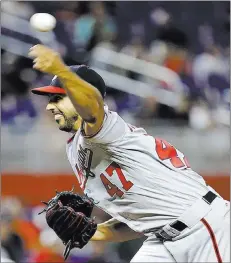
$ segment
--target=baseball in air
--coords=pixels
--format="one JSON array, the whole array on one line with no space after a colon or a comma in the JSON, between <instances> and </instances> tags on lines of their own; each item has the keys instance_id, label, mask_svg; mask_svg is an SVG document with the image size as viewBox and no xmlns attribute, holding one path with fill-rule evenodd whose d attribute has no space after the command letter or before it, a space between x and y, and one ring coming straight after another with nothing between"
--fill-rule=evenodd
<instances>
[{"instance_id":1,"label":"baseball in air","mask_svg":"<svg viewBox=\"0 0 231 263\"><path fill-rule=\"evenodd\" d=\"M38 31L42 32L46 32L50 31L54 29L56 25L56 21L55 17L50 14L46 13L35 13L30 19L30 23L32 27Z\"/></svg>"}]
</instances>

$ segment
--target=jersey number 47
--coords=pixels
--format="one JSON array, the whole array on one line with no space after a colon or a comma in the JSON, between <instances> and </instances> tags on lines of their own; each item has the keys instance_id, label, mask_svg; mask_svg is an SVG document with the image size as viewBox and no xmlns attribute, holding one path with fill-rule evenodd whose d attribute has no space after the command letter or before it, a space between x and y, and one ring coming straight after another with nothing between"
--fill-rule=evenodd
<instances>
[{"instance_id":1,"label":"jersey number 47","mask_svg":"<svg viewBox=\"0 0 231 263\"><path fill-rule=\"evenodd\" d=\"M100 175L101 180L105 187L109 195L112 197L119 196L117 197L122 198L124 194L124 190L127 191L133 186L132 182L127 180L121 168L116 162L112 162L106 169L106 173L111 177L115 172L118 177L122 185L122 190L119 188L109 180L108 180L106 176L102 173ZM190 166L185 156L181 157L178 156L178 152L177 151L173 146L166 141L158 138L155 138L156 149L155 149L158 156L158 157L161 161L170 160L171 164L176 168L190 168Z\"/></svg>"},{"instance_id":2,"label":"jersey number 47","mask_svg":"<svg viewBox=\"0 0 231 263\"><path fill-rule=\"evenodd\" d=\"M133 183L131 181L127 181L120 166L115 162L112 162L105 170L107 174L111 177L115 171L121 183L124 190L127 191L133 186ZM109 181L103 173L102 174L101 172L100 177L108 193L111 197L117 196L121 198L123 197L124 193L121 189L119 189L116 185Z\"/></svg>"}]
</instances>

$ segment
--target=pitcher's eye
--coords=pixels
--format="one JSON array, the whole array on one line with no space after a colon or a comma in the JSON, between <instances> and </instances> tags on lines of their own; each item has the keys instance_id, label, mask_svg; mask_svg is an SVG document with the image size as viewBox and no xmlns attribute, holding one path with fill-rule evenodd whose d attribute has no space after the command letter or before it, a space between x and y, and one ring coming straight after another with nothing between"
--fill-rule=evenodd
<instances>
[{"instance_id":1,"label":"pitcher's eye","mask_svg":"<svg viewBox=\"0 0 231 263\"><path fill-rule=\"evenodd\" d=\"M49 96L49 102L50 102L53 103L51 102L56 103L62 99L63 99L63 96L59 95L53 95Z\"/></svg>"}]
</instances>

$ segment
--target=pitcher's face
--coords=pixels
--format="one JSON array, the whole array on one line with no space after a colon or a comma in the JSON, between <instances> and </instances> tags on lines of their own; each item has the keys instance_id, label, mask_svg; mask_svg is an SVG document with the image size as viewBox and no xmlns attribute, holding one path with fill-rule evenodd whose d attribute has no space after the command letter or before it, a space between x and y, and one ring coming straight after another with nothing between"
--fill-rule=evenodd
<instances>
[{"instance_id":1,"label":"pitcher's face","mask_svg":"<svg viewBox=\"0 0 231 263\"><path fill-rule=\"evenodd\" d=\"M59 127L60 130L68 132L75 132L80 126L80 117L76 111L71 101L68 96L64 95L54 94L56 95L50 95L49 98L49 102L46 108L46 110L51 111L54 116L54 118Z\"/></svg>"}]
</instances>

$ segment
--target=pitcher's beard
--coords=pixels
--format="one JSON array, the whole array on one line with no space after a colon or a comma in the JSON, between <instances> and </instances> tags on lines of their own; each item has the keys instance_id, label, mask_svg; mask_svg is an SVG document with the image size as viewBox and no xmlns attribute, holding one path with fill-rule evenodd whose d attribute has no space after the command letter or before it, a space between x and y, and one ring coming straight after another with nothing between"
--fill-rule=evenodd
<instances>
[{"instance_id":1,"label":"pitcher's beard","mask_svg":"<svg viewBox=\"0 0 231 263\"><path fill-rule=\"evenodd\" d=\"M64 115L65 122L65 126L61 126L58 128L62 131L69 132L67 133L72 132L74 131L74 127L75 123L78 119L78 115L75 116L71 118L69 118L67 119Z\"/></svg>"}]
</instances>

